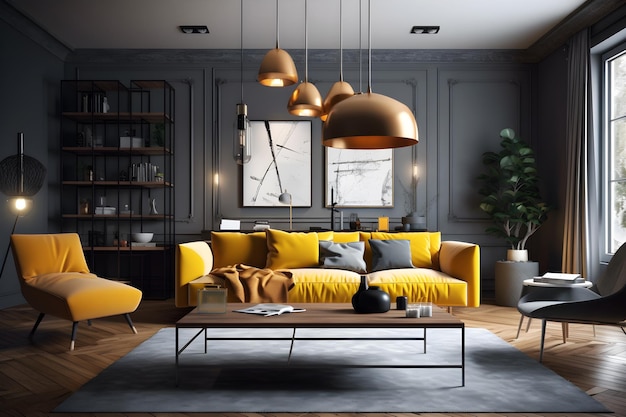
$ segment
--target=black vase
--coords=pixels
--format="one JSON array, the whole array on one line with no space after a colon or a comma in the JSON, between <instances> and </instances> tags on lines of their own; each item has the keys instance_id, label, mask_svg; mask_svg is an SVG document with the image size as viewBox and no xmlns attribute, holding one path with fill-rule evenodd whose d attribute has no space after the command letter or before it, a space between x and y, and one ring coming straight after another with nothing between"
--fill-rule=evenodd
<instances>
[{"instance_id":1,"label":"black vase","mask_svg":"<svg viewBox=\"0 0 626 417\"><path fill-rule=\"evenodd\" d=\"M367 281L367 277L363 275L361 278L361 282L359 288L352 298L352 304L356 313L383 313L389 311L390 307L390 295L384 291L380 290L380 288L376 286L372 286L368 287Z\"/></svg>"}]
</instances>

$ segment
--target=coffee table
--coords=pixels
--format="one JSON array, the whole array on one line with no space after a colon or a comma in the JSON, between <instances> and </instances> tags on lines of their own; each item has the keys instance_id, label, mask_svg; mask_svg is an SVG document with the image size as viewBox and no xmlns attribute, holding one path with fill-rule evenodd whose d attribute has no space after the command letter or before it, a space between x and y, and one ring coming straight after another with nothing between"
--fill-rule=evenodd
<instances>
[{"instance_id":1,"label":"coffee table","mask_svg":"<svg viewBox=\"0 0 626 417\"><path fill-rule=\"evenodd\" d=\"M200 313L195 309L176 322L176 336L175 383L179 383L180 357L187 347L201 335L204 339L204 353L207 353L207 340L291 340L291 345L285 366L289 367L294 341L322 340L418 340L423 342L423 350L426 354L427 329L460 329L460 363L455 364L401 365L396 364L364 365L353 364L339 365L332 365L333 367L366 368L456 368L461 370L461 386L465 386L465 327L463 322L439 307L433 306L433 317L407 318L404 310L393 310L379 314L356 314L350 304L320 303L299 303L293 307L306 309L306 312L290 313L268 317L259 315L234 312L233 310L249 307L256 304L227 304L227 313L217 314ZM303 328L329 329L346 328L368 329L377 328L392 328L423 329L423 337L367 337L366 332L363 337L298 337L296 330ZM264 338L248 337L244 338L220 337L211 337L208 330L221 328L291 328L293 332L291 338L279 337ZM186 328L200 329L192 337L181 346L179 331Z\"/></svg>"}]
</instances>

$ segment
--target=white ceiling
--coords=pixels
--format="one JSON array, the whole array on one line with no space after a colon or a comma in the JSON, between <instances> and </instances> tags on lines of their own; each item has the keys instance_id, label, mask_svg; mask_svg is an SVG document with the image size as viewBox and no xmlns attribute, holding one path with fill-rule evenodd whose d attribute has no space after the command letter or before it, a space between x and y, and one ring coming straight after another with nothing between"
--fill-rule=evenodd
<instances>
[{"instance_id":1,"label":"white ceiling","mask_svg":"<svg viewBox=\"0 0 626 417\"><path fill-rule=\"evenodd\" d=\"M236 0L9 0L7 1L71 49L93 48L152 49L240 49L241 3ZM585 2L585 0L371 0L372 49L526 49ZM243 48L248 49L269 49L276 43L276 0L243 0ZM339 12L340 0L308 0L308 48L313 49L338 49L340 26ZM305 0L279 0L279 46L286 49L304 49ZM343 0L343 47L348 49L367 48L368 0ZM179 31L178 25L207 25L210 33L206 35L185 35ZM409 33L413 25L440 25L441 29L437 35L414 35ZM361 28L363 36L359 38L359 14L362 21Z\"/></svg>"}]
</instances>

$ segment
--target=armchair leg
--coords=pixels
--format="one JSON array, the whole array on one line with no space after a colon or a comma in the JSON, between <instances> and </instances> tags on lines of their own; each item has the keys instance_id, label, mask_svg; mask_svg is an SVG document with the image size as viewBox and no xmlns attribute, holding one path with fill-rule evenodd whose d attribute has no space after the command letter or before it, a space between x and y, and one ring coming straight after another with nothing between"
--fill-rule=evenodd
<instances>
[{"instance_id":1,"label":"armchair leg","mask_svg":"<svg viewBox=\"0 0 626 417\"><path fill-rule=\"evenodd\" d=\"M76 336L77 330L78 322L73 322L72 328L71 339L70 347L70 351L73 351L74 349Z\"/></svg>"},{"instance_id":2,"label":"armchair leg","mask_svg":"<svg viewBox=\"0 0 626 417\"><path fill-rule=\"evenodd\" d=\"M520 315L520 319L518 327L517 332L515 339L518 339L519 337L520 331L523 323L524 317L523 315ZM530 321L530 318L529 319Z\"/></svg>"},{"instance_id":3,"label":"armchair leg","mask_svg":"<svg viewBox=\"0 0 626 417\"><path fill-rule=\"evenodd\" d=\"M542 362L544 347L545 338L546 324L546 320L544 319L543 318L542 323L541 337L540 346L540 353L539 360L540 364Z\"/></svg>"},{"instance_id":4,"label":"armchair leg","mask_svg":"<svg viewBox=\"0 0 626 417\"><path fill-rule=\"evenodd\" d=\"M29 334L29 338L31 338L33 337L35 332L42 320L45 315L45 313L40 313L30 333Z\"/></svg>"},{"instance_id":5,"label":"armchair leg","mask_svg":"<svg viewBox=\"0 0 626 417\"><path fill-rule=\"evenodd\" d=\"M127 313L128 314L124 314L124 318L125 318L129 326L135 335L136 333L137 335L137 331L135 327L129 314Z\"/></svg>"}]
</instances>

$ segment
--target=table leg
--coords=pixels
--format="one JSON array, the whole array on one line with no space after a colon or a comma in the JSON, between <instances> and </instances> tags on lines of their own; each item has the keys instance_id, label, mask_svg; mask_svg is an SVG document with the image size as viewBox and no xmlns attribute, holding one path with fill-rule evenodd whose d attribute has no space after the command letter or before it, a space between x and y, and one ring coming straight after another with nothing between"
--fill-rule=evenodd
<instances>
[{"instance_id":1,"label":"table leg","mask_svg":"<svg viewBox=\"0 0 626 417\"><path fill-rule=\"evenodd\" d=\"M179 329L177 325L175 333L175 386L179 386L179 369L178 371L179 363Z\"/></svg>"},{"instance_id":2,"label":"table leg","mask_svg":"<svg viewBox=\"0 0 626 417\"><path fill-rule=\"evenodd\" d=\"M462 386L465 386L465 328L464 326L461 328L462 346Z\"/></svg>"}]
</instances>

